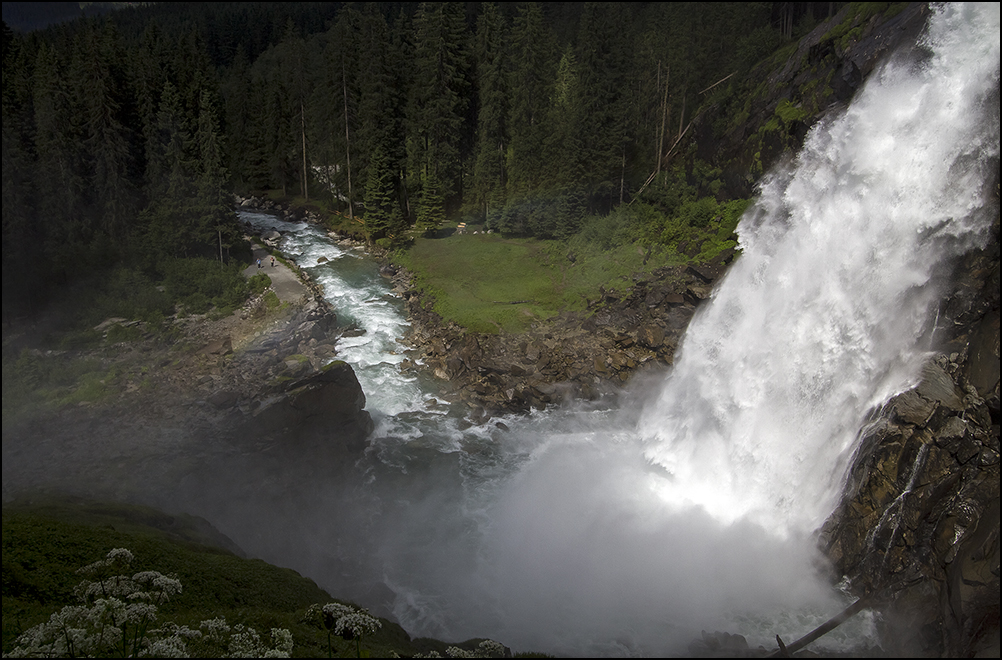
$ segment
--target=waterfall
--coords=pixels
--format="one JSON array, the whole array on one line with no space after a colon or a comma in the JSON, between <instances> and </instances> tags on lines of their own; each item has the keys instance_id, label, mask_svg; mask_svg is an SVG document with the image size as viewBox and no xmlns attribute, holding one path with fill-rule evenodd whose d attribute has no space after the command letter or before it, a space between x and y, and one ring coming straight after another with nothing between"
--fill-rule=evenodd
<instances>
[{"instance_id":1,"label":"waterfall","mask_svg":"<svg viewBox=\"0 0 1002 660\"><path fill-rule=\"evenodd\" d=\"M990 218L985 202L999 147L999 7L995 3L935 6L917 56L892 60L872 75L846 111L815 126L794 163L764 178L759 199L738 225L741 256L687 330L673 373L646 409L639 424L647 458L666 472L658 491L667 503L701 505L718 519L733 521L745 516L781 533L815 527L832 509L851 450L866 413L892 395L913 385L926 354L944 264L984 239Z\"/></svg>"}]
</instances>

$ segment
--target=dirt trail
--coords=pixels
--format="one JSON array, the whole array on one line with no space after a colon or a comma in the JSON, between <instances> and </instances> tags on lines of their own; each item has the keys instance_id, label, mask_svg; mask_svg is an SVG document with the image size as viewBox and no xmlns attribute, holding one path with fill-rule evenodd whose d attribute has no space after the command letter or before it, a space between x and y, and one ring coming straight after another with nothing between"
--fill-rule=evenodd
<instances>
[{"instance_id":1,"label":"dirt trail","mask_svg":"<svg viewBox=\"0 0 1002 660\"><path fill-rule=\"evenodd\" d=\"M267 248L252 240L252 248L253 254L252 263L242 272L248 279L258 273L263 273L269 276L272 282L272 288L282 303L295 303L311 293L309 289L300 281L295 273L278 259L273 259ZM262 267L257 266L259 259Z\"/></svg>"}]
</instances>

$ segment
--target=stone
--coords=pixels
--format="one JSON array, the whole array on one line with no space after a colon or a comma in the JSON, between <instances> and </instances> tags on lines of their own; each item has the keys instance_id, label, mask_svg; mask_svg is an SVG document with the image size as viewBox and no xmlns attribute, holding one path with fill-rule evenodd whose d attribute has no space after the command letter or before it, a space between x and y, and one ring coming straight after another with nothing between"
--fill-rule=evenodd
<instances>
[{"instance_id":1,"label":"stone","mask_svg":"<svg viewBox=\"0 0 1002 660\"><path fill-rule=\"evenodd\" d=\"M913 389L896 397L892 405L893 412L897 419L918 426L924 426L935 410L936 404L923 397Z\"/></svg>"},{"instance_id":2,"label":"stone","mask_svg":"<svg viewBox=\"0 0 1002 660\"><path fill-rule=\"evenodd\" d=\"M239 394L232 390L228 389L224 389L215 392L206 398L208 402L218 409L223 409L232 408L237 402L239 398Z\"/></svg>"},{"instance_id":3,"label":"stone","mask_svg":"<svg viewBox=\"0 0 1002 660\"><path fill-rule=\"evenodd\" d=\"M956 385L952 377L939 365L929 362L922 369L922 379L916 391L921 396L930 401L937 402L953 410L958 411L964 410L963 393Z\"/></svg>"},{"instance_id":4,"label":"stone","mask_svg":"<svg viewBox=\"0 0 1002 660\"><path fill-rule=\"evenodd\" d=\"M201 352L206 355L227 355L233 353L231 337L227 336L224 338L212 341L203 348Z\"/></svg>"}]
</instances>

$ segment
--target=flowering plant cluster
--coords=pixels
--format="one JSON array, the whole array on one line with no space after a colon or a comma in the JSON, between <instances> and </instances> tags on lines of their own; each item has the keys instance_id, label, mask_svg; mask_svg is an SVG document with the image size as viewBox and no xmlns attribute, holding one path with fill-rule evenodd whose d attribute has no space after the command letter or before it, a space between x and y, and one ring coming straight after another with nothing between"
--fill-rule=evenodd
<instances>
[{"instance_id":1,"label":"flowering plant cluster","mask_svg":"<svg viewBox=\"0 0 1002 660\"><path fill-rule=\"evenodd\" d=\"M157 628L150 627L157 619L158 606L182 592L182 585L176 578L153 571L138 572L130 576L112 574L128 567L134 559L132 553L123 547L110 550L105 558L81 568L78 572L96 578L84 580L75 587L74 594L84 604L63 607L46 621L31 628L18 637L15 647L7 657L98 657L115 655L125 657L189 657L188 644L204 638L228 649L227 657L289 657L293 647L292 634L286 629L271 629L271 647L262 642L256 630L239 624L230 627L222 617L201 622L198 630L168 622Z\"/></svg>"},{"instance_id":2,"label":"flowering plant cluster","mask_svg":"<svg viewBox=\"0 0 1002 660\"><path fill-rule=\"evenodd\" d=\"M336 602L332 602L321 606L317 604L311 605L307 610L305 617L307 621L320 622L327 631L328 643L328 657L333 657L332 636L338 636L347 641L356 640L357 657L362 657L361 648L361 640L363 636L374 634L382 625L378 618L373 616L366 610Z\"/></svg>"},{"instance_id":3,"label":"flowering plant cluster","mask_svg":"<svg viewBox=\"0 0 1002 660\"><path fill-rule=\"evenodd\" d=\"M446 656L450 658L491 658L506 657L508 651L501 643L488 639L481 642L475 650L467 650L455 646L451 646L446 649ZM438 658L442 657L436 651L432 651L427 654L417 654L412 657L419 658Z\"/></svg>"}]
</instances>

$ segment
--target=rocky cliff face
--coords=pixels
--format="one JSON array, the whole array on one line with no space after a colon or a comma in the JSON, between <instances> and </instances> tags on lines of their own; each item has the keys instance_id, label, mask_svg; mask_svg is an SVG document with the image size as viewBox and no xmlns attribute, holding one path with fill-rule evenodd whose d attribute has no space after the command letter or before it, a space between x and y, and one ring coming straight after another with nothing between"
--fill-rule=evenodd
<instances>
[{"instance_id":1,"label":"rocky cliff face","mask_svg":"<svg viewBox=\"0 0 1002 660\"><path fill-rule=\"evenodd\" d=\"M735 93L706 108L693 120L691 154L721 169L725 189L721 193L729 198L745 198L753 196L755 180L775 163L797 151L812 125L830 111L846 105L868 76L892 52L906 57L913 53L916 40L923 28L929 13L927 3L903 3L881 6L874 3L849 3L833 17L825 21L798 42L790 55L778 60L772 57L753 68Z\"/></svg>"},{"instance_id":2,"label":"rocky cliff face","mask_svg":"<svg viewBox=\"0 0 1002 660\"><path fill-rule=\"evenodd\" d=\"M999 414L999 227L996 222L993 240L986 249L971 253L958 265L952 293L942 302L946 315L941 322L940 351L929 358L918 386L895 397L874 414L864 429L849 471L841 503L823 527L819 540L839 574L848 577L852 591L880 603L882 632L888 647L910 656L967 657L992 644L998 649L999 597Z\"/></svg>"}]
</instances>

